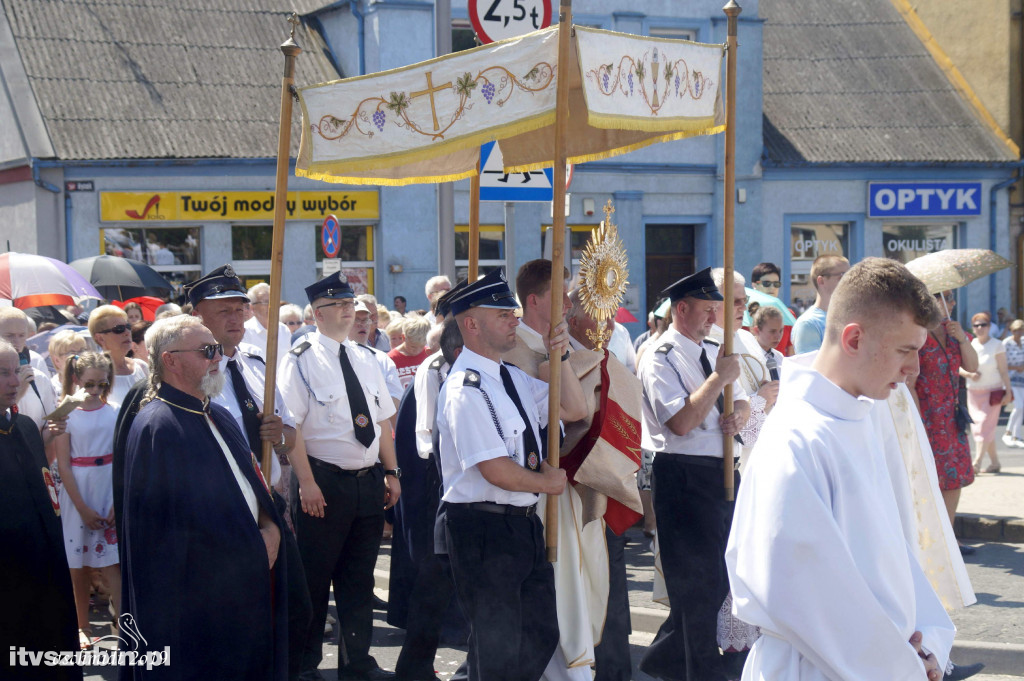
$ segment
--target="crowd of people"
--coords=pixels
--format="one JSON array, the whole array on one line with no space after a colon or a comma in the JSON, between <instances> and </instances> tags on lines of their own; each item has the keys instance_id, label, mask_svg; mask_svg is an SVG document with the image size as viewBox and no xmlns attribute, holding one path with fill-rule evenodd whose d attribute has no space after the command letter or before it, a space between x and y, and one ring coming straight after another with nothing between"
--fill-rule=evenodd
<instances>
[{"instance_id":1,"label":"crowd of people","mask_svg":"<svg viewBox=\"0 0 1024 681\"><path fill-rule=\"evenodd\" d=\"M816 300L788 325L778 266L758 263L749 282L762 297L753 303L742 274L703 269L668 286L636 340L615 320L594 320L567 270L562 308L551 306L552 263L542 259L524 264L511 284L500 268L474 282L432 277L423 291L430 309L410 310L401 295L389 310L336 273L306 286L307 305L282 304L276 333L270 332L270 286L246 287L228 264L185 286L186 300L161 306L152 322L135 302L70 310L84 326L38 329L49 336L45 356L28 348L33 321L20 309L0 307L0 443L4 447L0 523L16 550L4 555L4 594L19 615L0 626L4 640L31 650L89 649L97 643L88 610L105 596L121 649L181 651L165 669L124 668L122 678L320 679L325 636L337 635L339 679L431 680L442 630L461 632L469 653L455 680L631 679L624 530L641 525L660 567L653 596L671 609L639 668L661 679L967 678L978 669L949 662L953 630L945 609L973 602L952 528L960 492L979 473L1000 473L994 433L1002 407L1014 407L1002 441L1024 447L1024 321L981 312L971 317L973 336L955 322L952 292L934 295L895 261L822 256L810 268ZM383 670L370 653L375 606L407 634L395 672ZM921 572L921 504L930 504L948 580L957 581L956 603L946 597L951 586ZM373 570L384 539L392 539L390 596L387 605L376 602ZM738 500L723 495L723 438L733 441ZM23 678L81 678L81 669L24 669ZM548 562L544 517L558 518L557 563ZM558 375L558 424L548 424L549 381ZM723 353L724 315L733 316L733 353ZM268 362L275 367L273 414L266 407ZM560 452L558 467L547 463L552 445ZM271 471L262 471L262 452L270 449Z\"/></svg>"}]
</instances>

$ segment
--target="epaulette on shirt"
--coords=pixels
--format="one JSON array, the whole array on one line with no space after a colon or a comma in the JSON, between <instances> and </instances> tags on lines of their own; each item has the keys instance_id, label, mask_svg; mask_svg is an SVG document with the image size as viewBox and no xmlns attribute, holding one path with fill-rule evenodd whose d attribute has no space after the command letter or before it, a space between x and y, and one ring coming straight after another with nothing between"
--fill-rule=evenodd
<instances>
[{"instance_id":1,"label":"epaulette on shirt","mask_svg":"<svg viewBox=\"0 0 1024 681\"><path fill-rule=\"evenodd\" d=\"M439 355L438 357L433 360L430 364L428 368L435 371L439 370L445 361L443 355Z\"/></svg>"},{"instance_id":2,"label":"epaulette on shirt","mask_svg":"<svg viewBox=\"0 0 1024 681\"><path fill-rule=\"evenodd\" d=\"M719 347L720 343L716 340L711 338L705 338L703 343L706 343L715 347Z\"/></svg>"},{"instance_id":3,"label":"epaulette on shirt","mask_svg":"<svg viewBox=\"0 0 1024 681\"><path fill-rule=\"evenodd\" d=\"M375 348L373 348L365 344L361 343L357 343L356 345L366 350L370 351L371 354L373 354L381 351Z\"/></svg>"},{"instance_id":4,"label":"epaulette on shirt","mask_svg":"<svg viewBox=\"0 0 1024 681\"><path fill-rule=\"evenodd\" d=\"M671 351L674 346L673 343L665 343L656 349L656 353L667 354Z\"/></svg>"},{"instance_id":5,"label":"epaulette on shirt","mask_svg":"<svg viewBox=\"0 0 1024 681\"><path fill-rule=\"evenodd\" d=\"M304 341L290 350L290 353L298 357L311 347L311 343L307 341Z\"/></svg>"},{"instance_id":6,"label":"epaulette on shirt","mask_svg":"<svg viewBox=\"0 0 1024 681\"><path fill-rule=\"evenodd\" d=\"M244 355L252 359L258 360L261 363L265 365L266 363L264 358L260 354L256 353L243 352Z\"/></svg>"},{"instance_id":7,"label":"epaulette on shirt","mask_svg":"<svg viewBox=\"0 0 1024 681\"><path fill-rule=\"evenodd\" d=\"M464 379L463 385L476 388L480 388L481 384L481 377L478 371L471 369L466 369Z\"/></svg>"}]
</instances>

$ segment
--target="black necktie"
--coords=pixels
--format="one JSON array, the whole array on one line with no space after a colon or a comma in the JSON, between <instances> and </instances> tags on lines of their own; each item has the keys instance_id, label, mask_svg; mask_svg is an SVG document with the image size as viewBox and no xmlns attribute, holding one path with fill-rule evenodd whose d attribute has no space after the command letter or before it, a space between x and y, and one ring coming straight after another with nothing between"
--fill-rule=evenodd
<instances>
[{"instance_id":1,"label":"black necktie","mask_svg":"<svg viewBox=\"0 0 1024 681\"><path fill-rule=\"evenodd\" d=\"M535 471L539 470L540 464L540 449L533 428L533 423L528 417L519 397L511 375L506 366L502 364L500 368L500 374L505 391L514 403L525 425L524 440L526 451L524 457L524 465L529 469Z\"/></svg>"},{"instance_id":2,"label":"black necktie","mask_svg":"<svg viewBox=\"0 0 1024 681\"><path fill-rule=\"evenodd\" d=\"M704 347L701 348L700 362L705 378L709 378L713 370ZM721 416L724 415L724 394L720 392L715 403ZM733 436L736 441L742 444L742 438L737 434Z\"/></svg>"},{"instance_id":3,"label":"black necktie","mask_svg":"<svg viewBox=\"0 0 1024 681\"><path fill-rule=\"evenodd\" d=\"M13 420L8 418L8 410L0 411L0 430L9 431L12 421Z\"/></svg>"},{"instance_id":4,"label":"black necktie","mask_svg":"<svg viewBox=\"0 0 1024 681\"><path fill-rule=\"evenodd\" d=\"M227 365L235 397L241 412L244 429L250 448L254 452L260 451L260 422L257 416L257 409L255 401L246 386L244 379L235 359L229 359Z\"/></svg>"},{"instance_id":5,"label":"black necktie","mask_svg":"<svg viewBox=\"0 0 1024 681\"><path fill-rule=\"evenodd\" d=\"M343 374L356 438L364 447L370 447L375 439L375 433L373 424L370 419L368 405L360 383L347 355L345 346L340 344L339 353L339 360Z\"/></svg>"}]
</instances>

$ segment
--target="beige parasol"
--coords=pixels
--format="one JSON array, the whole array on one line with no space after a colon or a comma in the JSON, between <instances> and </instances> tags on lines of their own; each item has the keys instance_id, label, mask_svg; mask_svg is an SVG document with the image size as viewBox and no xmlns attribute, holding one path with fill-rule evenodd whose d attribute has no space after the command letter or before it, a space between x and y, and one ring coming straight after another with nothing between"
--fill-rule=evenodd
<instances>
[{"instance_id":1,"label":"beige parasol","mask_svg":"<svg viewBox=\"0 0 1024 681\"><path fill-rule=\"evenodd\" d=\"M981 278L1012 266L1012 262L990 250L984 249L950 249L935 252L913 260L907 264L907 268L927 286L929 292L933 294L962 287Z\"/></svg>"}]
</instances>

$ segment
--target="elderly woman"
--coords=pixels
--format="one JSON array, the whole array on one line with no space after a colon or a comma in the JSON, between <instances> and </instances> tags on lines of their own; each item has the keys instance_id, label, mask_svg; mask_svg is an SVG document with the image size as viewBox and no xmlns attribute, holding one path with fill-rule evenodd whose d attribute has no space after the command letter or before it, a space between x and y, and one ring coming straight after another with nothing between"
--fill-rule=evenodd
<instances>
[{"instance_id":1,"label":"elderly woman","mask_svg":"<svg viewBox=\"0 0 1024 681\"><path fill-rule=\"evenodd\" d=\"M1007 429L1003 436L1003 441L1007 446L1020 448L1024 446L1024 442L1020 438L1020 428L1024 419L1024 343L1021 338L1024 334L1024 320L1018 319L1009 324L1009 331L1011 335L1003 340L1013 399L1013 410L1010 415L1007 425Z\"/></svg>"},{"instance_id":2,"label":"elderly woman","mask_svg":"<svg viewBox=\"0 0 1024 681\"><path fill-rule=\"evenodd\" d=\"M413 382L417 367L427 358L426 340L427 334L431 327L430 323L424 316L406 319L400 318L391 324L401 324L403 341L387 354L395 362L403 389ZM387 331L390 336L392 329L390 324Z\"/></svg>"},{"instance_id":3,"label":"elderly woman","mask_svg":"<svg viewBox=\"0 0 1024 681\"><path fill-rule=\"evenodd\" d=\"M972 373L979 367L977 354L961 325L950 316L957 302L951 291L936 294L940 307L950 314L939 326L930 332L923 347L919 351L920 373L906 383L918 405L935 459L941 493L952 525L962 488L971 484L975 477L966 433L958 425L956 416L961 406L959 402L959 369ZM974 548L961 546L961 552L967 555L974 553Z\"/></svg>"},{"instance_id":4,"label":"elderly woman","mask_svg":"<svg viewBox=\"0 0 1024 681\"><path fill-rule=\"evenodd\" d=\"M998 418L1003 406L1010 403L1013 398L1008 370L1005 346L990 334L991 320L989 313L982 312L972 316L972 326L975 336L971 344L978 356L978 366L974 373L960 369L960 374L967 379L968 403L970 414L973 421L972 429L976 450L973 466L975 474L980 472L986 453L991 458L991 465L985 469L985 473L999 473L1000 469L994 436Z\"/></svg>"},{"instance_id":5,"label":"elderly woman","mask_svg":"<svg viewBox=\"0 0 1024 681\"><path fill-rule=\"evenodd\" d=\"M126 313L112 304L97 307L89 317L88 328L95 343L110 356L114 366L114 383L108 397L108 402L120 405L128 391L135 383L148 375L148 366L146 362L129 357L128 352L134 347L131 332Z\"/></svg>"},{"instance_id":6,"label":"elderly woman","mask_svg":"<svg viewBox=\"0 0 1024 681\"><path fill-rule=\"evenodd\" d=\"M55 374L51 379L56 395L60 396L63 392L62 377L65 364L69 357L85 352L87 348L86 338L72 329L65 329L54 334L50 339L48 346L48 353L55 370Z\"/></svg>"}]
</instances>

